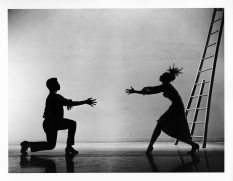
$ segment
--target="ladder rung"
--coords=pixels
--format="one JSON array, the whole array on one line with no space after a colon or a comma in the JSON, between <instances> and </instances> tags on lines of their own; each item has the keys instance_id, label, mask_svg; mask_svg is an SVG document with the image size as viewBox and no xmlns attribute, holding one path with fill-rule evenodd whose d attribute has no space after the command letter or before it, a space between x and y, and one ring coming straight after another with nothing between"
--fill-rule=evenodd
<instances>
[{"instance_id":1,"label":"ladder rung","mask_svg":"<svg viewBox=\"0 0 233 181\"><path fill-rule=\"evenodd\" d=\"M191 138L199 138L203 140L202 147L206 149L206 142L208 125L210 104L210 100L207 100L207 104L205 105L200 105L201 101L201 97L202 99L204 95L210 98L212 90L213 76L212 74L215 73L216 62L218 57L217 57L219 50L219 46L221 39L223 29L224 19L224 8L214 8L214 9L210 25L209 31L204 49L199 67L197 73L195 81L189 98L188 104L185 110L185 116L187 116L189 112L190 111L194 111L194 116L192 120L189 120L188 124L188 128L190 128L190 133ZM208 81L202 80L200 83L199 77L200 79L201 72L203 72L207 71L210 70L211 75L211 79L207 80ZM198 124L202 127L204 126L204 133L201 137L200 135L202 134L193 135L195 127L195 124ZM202 67L203 63L205 59L212 59L207 61L213 61L213 63L212 67L210 66L206 67ZM198 114L199 110L204 110L200 112L205 112L206 114L205 119L197 119ZM203 92L204 88L204 87L206 83L210 83L208 93ZM215 48L215 52L206 54L207 53L209 49L207 48L211 47L211 49ZM192 98L196 98L197 102L196 106L191 106L192 102L194 99ZM197 85L200 85L200 88L199 93L194 94L197 87ZM209 42L209 38L217 38L217 41ZM177 146L177 144L179 140L177 139L175 143ZM211 35L214 35L214 37L211 37ZM218 11L222 11L223 12L218 12ZM213 26L217 26L213 28ZM216 24L214 23L219 22ZM220 24L220 27L216 27L219 26Z\"/></svg>"},{"instance_id":2,"label":"ladder rung","mask_svg":"<svg viewBox=\"0 0 233 181\"><path fill-rule=\"evenodd\" d=\"M198 110L202 110L207 109L207 107L203 107L201 108L197 108Z\"/></svg>"},{"instance_id":3,"label":"ladder rung","mask_svg":"<svg viewBox=\"0 0 233 181\"><path fill-rule=\"evenodd\" d=\"M223 18L220 18L216 20L212 23L214 23L222 19Z\"/></svg>"},{"instance_id":4,"label":"ladder rung","mask_svg":"<svg viewBox=\"0 0 233 181\"><path fill-rule=\"evenodd\" d=\"M216 44L217 43L212 43L214 44L211 44L205 47L207 47L207 48Z\"/></svg>"},{"instance_id":5,"label":"ladder rung","mask_svg":"<svg viewBox=\"0 0 233 181\"><path fill-rule=\"evenodd\" d=\"M196 109L201 110L208 108L206 107L200 107Z\"/></svg>"},{"instance_id":6,"label":"ladder rung","mask_svg":"<svg viewBox=\"0 0 233 181\"><path fill-rule=\"evenodd\" d=\"M207 108L208 107L204 107L200 108L194 108L186 109L186 111L192 111L197 109L198 110L203 110Z\"/></svg>"},{"instance_id":7,"label":"ladder rung","mask_svg":"<svg viewBox=\"0 0 233 181\"><path fill-rule=\"evenodd\" d=\"M197 97L208 96L208 94L204 94L200 95L190 96L193 98Z\"/></svg>"},{"instance_id":8,"label":"ladder rung","mask_svg":"<svg viewBox=\"0 0 233 181\"><path fill-rule=\"evenodd\" d=\"M186 111L192 111L196 109L197 108L189 108L191 109L186 109Z\"/></svg>"},{"instance_id":9,"label":"ladder rung","mask_svg":"<svg viewBox=\"0 0 233 181\"><path fill-rule=\"evenodd\" d=\"M188 122L188 124L194 124L192 123L199 124L204 124L206 122L203 121L199 122L201 121L197 122Z\"/></svg>"},{"instance_id":10,"label":"ladder rung","mask_svg":"<svg viewBox=\"0 0 233 181\"><path fill-rule=\"evenodd\" d=\"M202 138L203 138L203 136L199 136L191 135L191 137Z\"/></svg>"},{"instance_id":11,"label":"ladder rung","mask_svg":"<svg viewBox=\"0 0 233 181\"><path fill-rule=\"evenodd\" d=\"M199 85L203 83L201 82L197 83L194 85ZM203 82L204 83L209 83L210 81L211 80Z\"/></svg>"},{"instance_id":12,"label":"ladder rung","mask_svg":"<svg viewBox=\"0 0 233 181\"><path fill-rule=\"evenodd\" d=\"M216 33L220 31L218 30L214 32L209 35L212 35Z\"/></svg>"},{"instance_id":13,"label":"ladder rung","mask_svg":"<svg viewBox=\"0 0 233 181\"><path fill-rule=\"evenodd\" d=\"M204 60L215 56L214 55L210 56L202 59Z\"/></svg>"},{"instance_id":14,"label":"ladder rung","mask_svg":"<svg viewBox=\"0 0 233 181\"><path fill-rule=\"evenodd\" d=\"M211 68L207 68L209 69L204 69L199 71L199 73L213 69Z\"/></svg>"}]
</instances>

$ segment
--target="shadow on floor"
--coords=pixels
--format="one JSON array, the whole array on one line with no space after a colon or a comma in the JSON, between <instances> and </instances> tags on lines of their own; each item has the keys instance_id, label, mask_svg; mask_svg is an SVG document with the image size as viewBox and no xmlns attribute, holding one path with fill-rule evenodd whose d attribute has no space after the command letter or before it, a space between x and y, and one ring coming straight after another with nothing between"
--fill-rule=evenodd
<instances>
[{"instance_id":1,"label":"shadow on floor","mask_svg":"<svg viewBox=\"0 0 233 181\"><path fill-rule=\"evenodd\" d=\"M56 164L54 160L46 158L44 158L36 156L31 156L30 160L28 160L26 156L22 155L20 157L20 166L23 167L39 168L43 168L46 170L43 172L48 173L57 173ZM66 169L67 173L74 173L74 164L73 160L74 156L72 155L68 155L70 156L65 156L66 164Z\"/></svg>"},{"instance_id":2,"label":"shadow on floor","mask_svg":"<svg viewBox=\"0 0 233 181\"><path fill-rule=\"evenodd\" d=\"M77 172L82 173L99 173L97 172L107 173L122 172L120 173L129 172L224 172L224 161L222 153L216 152L204 152L191 155L185 155L178 150L175 152L155 152L153 156L147 156L143 153L133 152L125 152L117 153L113 152L105 154L104 152L95 155L91 154L87 155L67 156L60 156L33 155L26 157L21 155L19 163L20 167L19 171L11 171L9 172L38 173L73 173Z\"/></svg>"},{"instance_id":3,"label":"shadow on floor","mask_svg":"<svg viewBox=\"0 0 233 181\"><path fill-rule=\"evenodd\" d=\"M171 170L169 171L172 172L195 172L197 167L197 164L200 163L200 158L198 157L194 154L189 156L191 157L191 161L186 163L184 163L181 156L180 157L182 164L178 166ZM154 161L154 160L153 156L147 156L149 162L151 166L153 172L160 172L159 168L156 165Z\"/></svg>"}]
</instances>

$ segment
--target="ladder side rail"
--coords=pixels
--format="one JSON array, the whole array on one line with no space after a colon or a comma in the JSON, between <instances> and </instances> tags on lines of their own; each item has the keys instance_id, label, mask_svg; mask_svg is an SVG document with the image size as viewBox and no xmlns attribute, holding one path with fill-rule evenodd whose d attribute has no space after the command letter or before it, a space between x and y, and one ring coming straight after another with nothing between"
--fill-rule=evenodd
<instances>
[{"instance_id":1,"label":"ladder side rail","mask_svg":"<svg viewBox=\"0 0 233 181\"><path fill-rule=\"evenodd\" d=\"M215 17L217 9L218 8L215 8L213 13L211 22L207 38L204 50L202 56L201 61L200 61L198 70L196 76L192 89L191 93L186 109L186 117L188 113L187 110L188 108L189 110L192 100L192 98L191 98L194 94L196 89L196 85L195 85L198 81L200 76L199 72L202 68L204 60L205 54L206 56L207 47L209 43L209 40L211 35L210 35L212 31L213 25L213 24Z\"/></svg>"},{"instance_id":2,"label":"ladder side rail","mask_svg":"<svg viewBox=\"0 0 233 181\"><path fill-rule=\"evenodd\" d=\"M190 134L193 135L194 130L195 128L195 126L196 122L195 124L198 115L198 111L200 111L196 108L199 108L202 96L201 96L203 92L205 81L206 80L202 80L198 96L198 98L194 114L194 117L192 122ZM177 139L176 138L175 145L177 145L179 140ZM186 109L186 114L187 114L188 111ZM187 116L187 115L184 116L188 117ZM191 138L192 140L192 137Z\"/></svg>"},{"instance_id":3,"label":"ladder side rail","mask_svg":"<svg viewBox=\"0 0 233 181\"><path fill-rule=\"evenodd\" d=\"M214 23L212 22L214 22L217 10L217 8L215 8L213 13L211 22L207 38L204 50L202 56L199 66L199 68L197 74L198 75L199 75L198 73L201 69L204 61L203 60L205 57L207 49L209 45L209 42L211 35ZM197 83L196 81L195 83Z\"/></svg>"},{"instance_id":4,"label":"ladder side rail","mask_svg":"<svg viewBox=\"0 0 233 181\"><path fill-rule=\"evenodd\" d=\"M204 86L205 80L202 80L202 82L199 92L199 94L197 102L196 107L194 114L193 121L192 122L190 134L193 135L195 127L196 124L195 124L198 114L199 110L197 108L199 108L201 102L201 98L203 98L199 95L202 95L204 88Z\"/></svg>"},{"instance_id":5,"label":"ladder side rail","mask_svg":"<svg viewBox=\"0 0 233 181\"><path fill-rule=\"evenodd\" d=\"M186 107L185 112L186 118L188 113L187 109L189 109L192 101L192 97L194 94L196 89L196 85L198 81L200 76L199 71L201 70L203 63L205 55L206 55L207 47L209 43L209 41L211 34L213 26L213 21L214 21L217 10L217 8L215 8L213 12L212 18L208 34L206 41L206 42L202 56L201 60L199 64L199 67L197 71L196 78L195 78L193 86L191 92L188 102L187 106ZM175 145L177 145L179 140L177 139L176 138Z\"/></svg>"},{"instance_id":6,"label":"ladder side rail","mask_svg":"<svg viewBox=\"0 0 233 181\"><path fill-rule=\"evenodd\" d=\"M224 13L223 11L222 19L221 23L220 30L218 38L216 47L214 60L213 64L213 68L211 72L211 79L209 87L209 93L208 93L209 95L207 99L207 107L205 119L206 120L204 126L204 136L202 144L202 147L205 148L206 146L207 134L208 128L209 116L211 101L213 85L215 72L216 66L218 55L219 48L221 39L222 31L223 31L224 17Z\"/></svg>"}]
</instances>

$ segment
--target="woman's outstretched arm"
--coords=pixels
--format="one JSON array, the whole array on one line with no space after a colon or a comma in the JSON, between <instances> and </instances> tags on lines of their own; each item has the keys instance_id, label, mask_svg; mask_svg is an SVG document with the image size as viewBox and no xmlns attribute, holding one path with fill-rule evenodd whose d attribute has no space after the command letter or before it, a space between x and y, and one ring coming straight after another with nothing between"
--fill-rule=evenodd
<instances>
[{"instance_id":1,"label":"woman's outstretched arm","mask_svg":"<svg viewBox=\"0 0 233 181\"><path fill-rule=\"evenodd\" d=\"M145 95L146 94L146 90L144 88L141 90L135 90L135 89L131 87L131 89L126 89L126 93L129 95L130 94L136 93L137 94L141 94Z\"/></svg>"},{"instance_id":2,"label":"woman's outstretched arm","mask_svg":"<svg viewBox=\"0 0 233 181\"><path fill-rule=\"evenodd\" d=\"M153 94L157 94L163 92L164 92L164 86L162 85L158 85L160 86L146 87L145 87L141 90L143 91L145 95Z\"/></svg>"},{"instance_id":3,"label":"woman's outstretched arm","mask_svg":"<svg viewBox=\"0 0 233 181\"><path fill-rule=\"evenodd\" d=\"M139 94L143 94L143 92L138 90L135 90L135 89L131 87L131 89L126 89L126 93L129 95L130 94L136 93Z\"/></svg>"},{"instance_id":4,"label":"woman's outstretched arm","mask_svg":"<svg viewBox=\"0 0 233 181\"><path fill-rule=\"evenodd\" d=\"M158 86L150 87L145 87L140 91L136 90L131 87L131 89L126 89L126 93L129 94L127 95L135 93L140 94L147 95L160 93L164 91L164 89L162 85Z\"/></svg>"}]
</instances>

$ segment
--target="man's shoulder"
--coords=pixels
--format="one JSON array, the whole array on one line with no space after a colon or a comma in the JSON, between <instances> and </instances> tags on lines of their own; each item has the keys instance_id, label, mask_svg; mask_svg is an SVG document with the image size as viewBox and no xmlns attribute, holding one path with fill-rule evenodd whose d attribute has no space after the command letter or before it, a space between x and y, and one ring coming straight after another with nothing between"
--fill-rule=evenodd
<instances>
[{"instance_id":1,"label":"man's shoulder","mask_svg":"<svg viewBox=\"0 0 233 181\"><path fill-rule=\"evenodd\" d=\"M58 94L55 95L58 97L64 97L62 95Z\"/></svg>"},{"instance_id":2,"label":"man's shoulder","mask_svg":"<svg viewBox=\"0 0 233 181\"><path fill-rule=\"evenodd\" d=\"M59 94L50 94L47 96L47 100L61 99L63 98L63 96Z\"/></svg>"}]
</instances>

